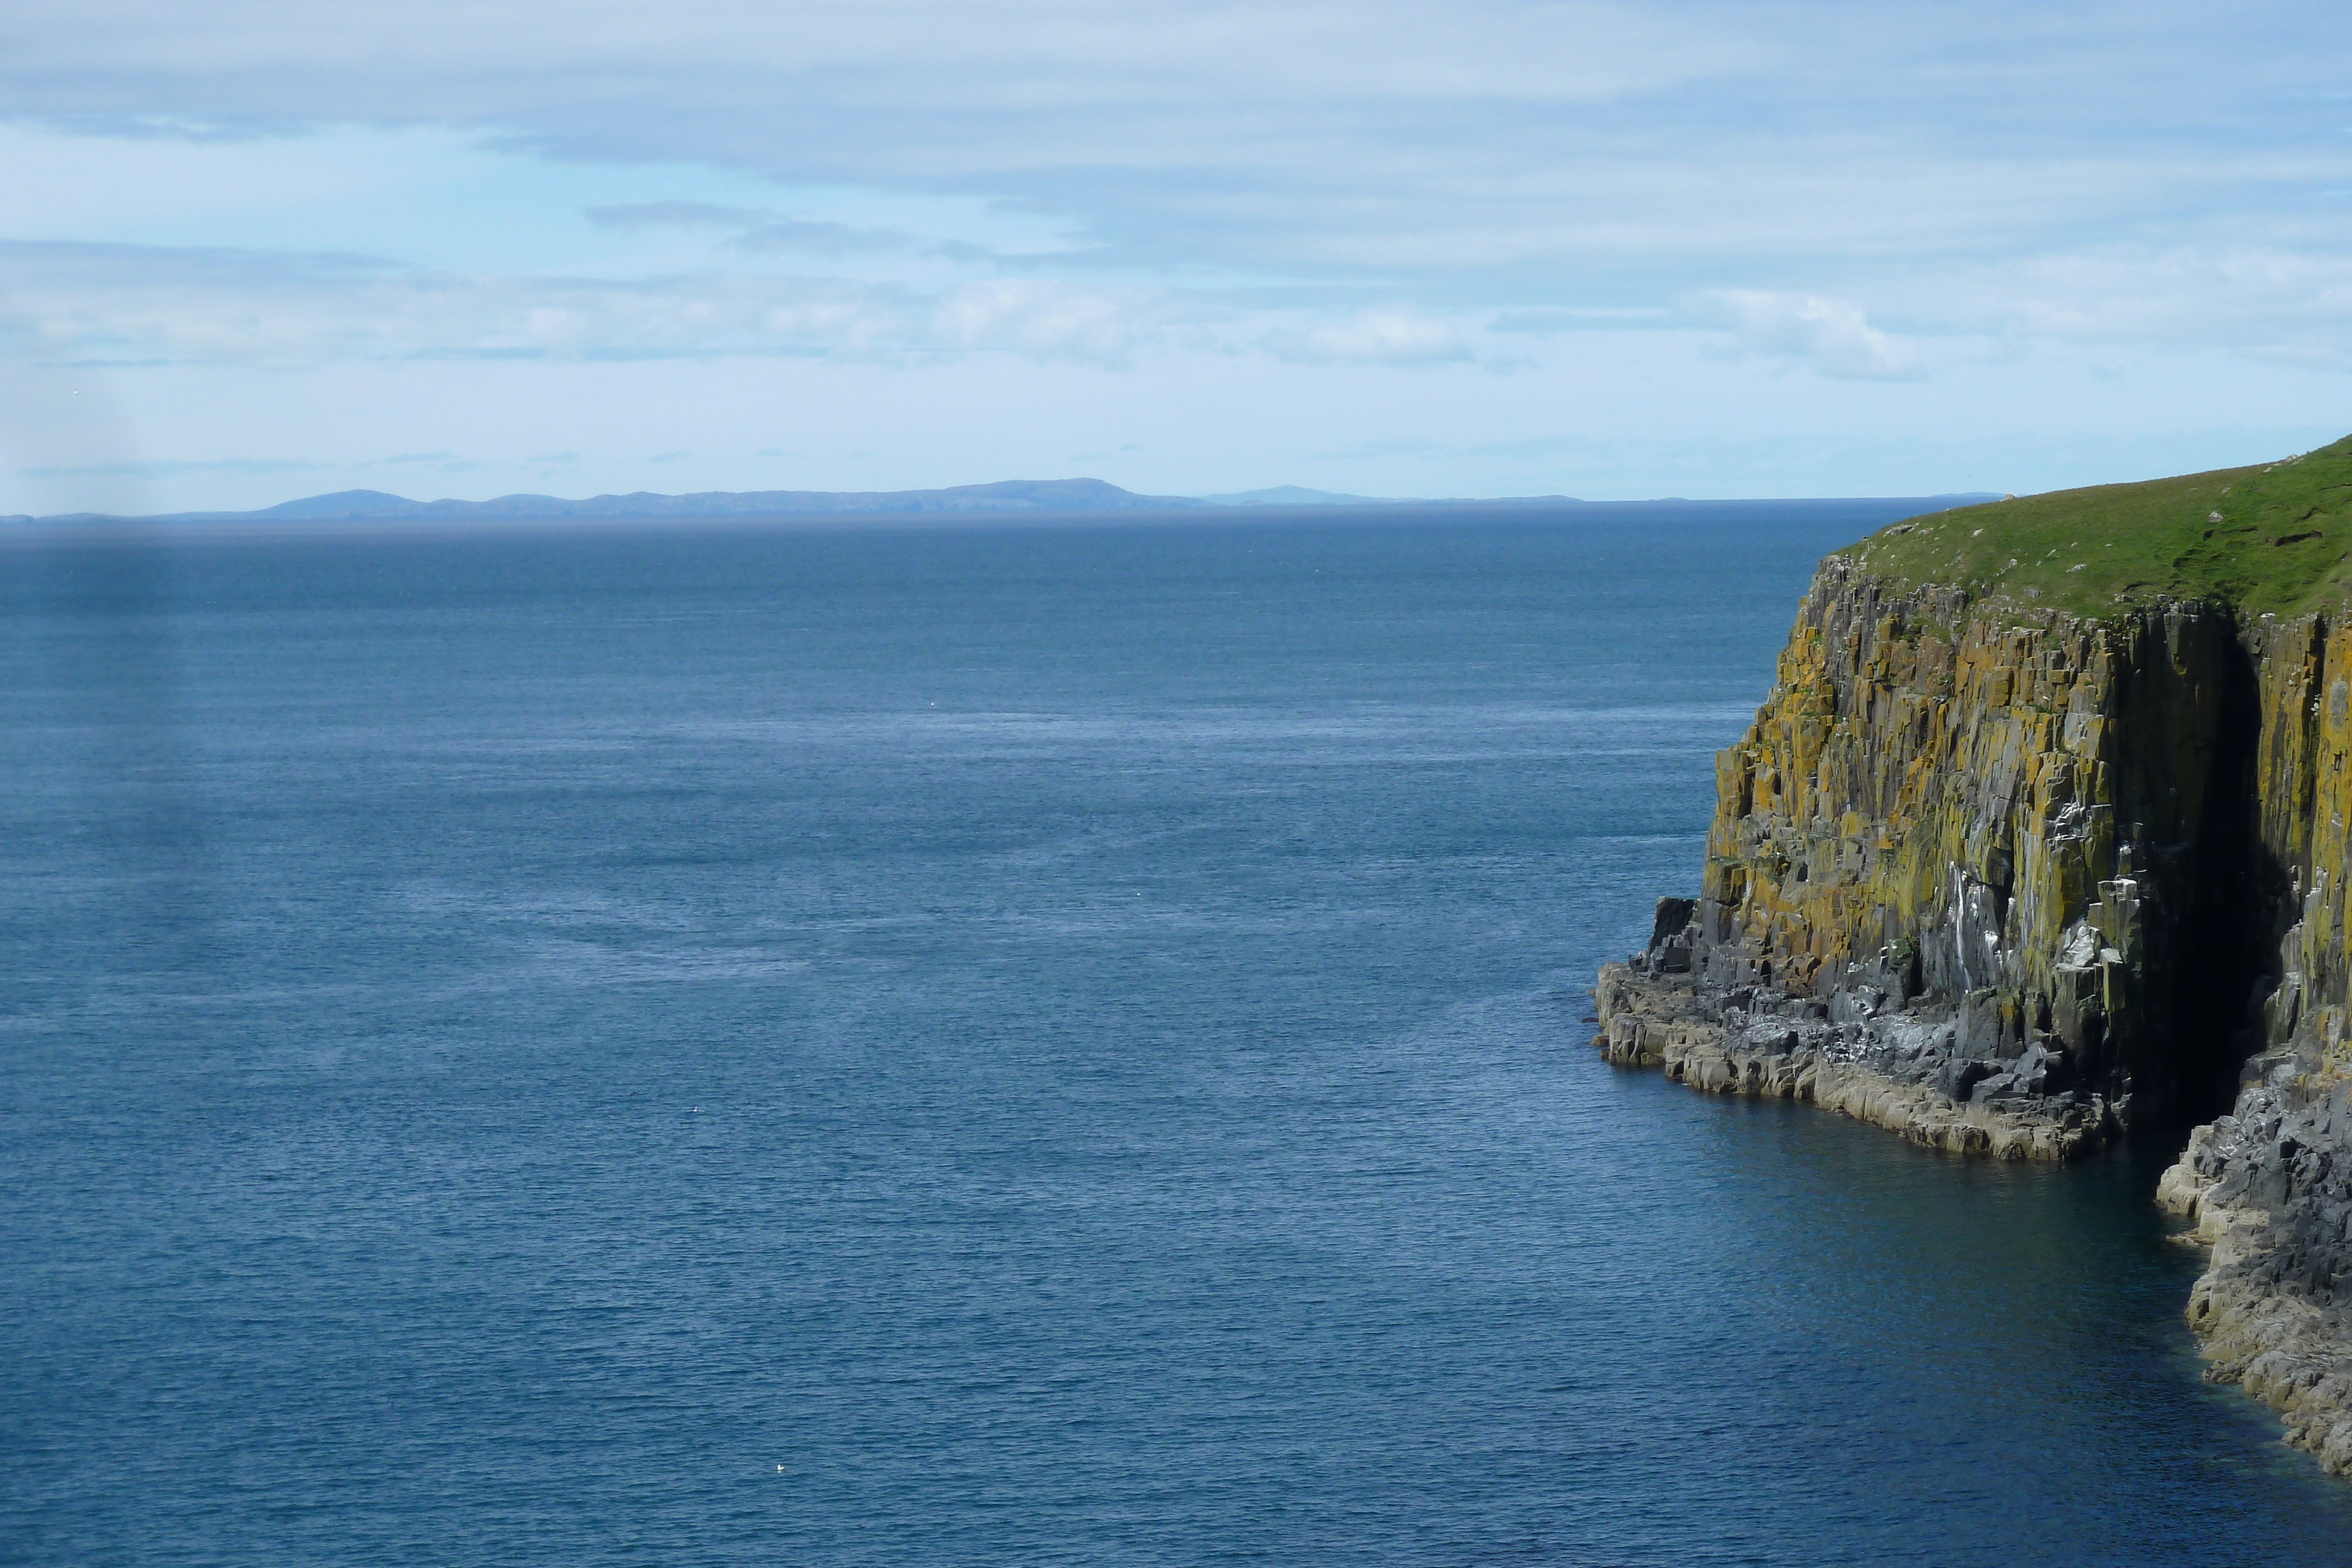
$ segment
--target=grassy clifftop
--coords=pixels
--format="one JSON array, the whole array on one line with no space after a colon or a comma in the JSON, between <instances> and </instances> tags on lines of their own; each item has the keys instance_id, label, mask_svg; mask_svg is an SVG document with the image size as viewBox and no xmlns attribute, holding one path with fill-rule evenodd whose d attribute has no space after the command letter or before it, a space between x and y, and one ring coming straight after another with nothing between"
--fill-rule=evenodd
<instances>
[{"instance_id":1,"label":"grassy clifftop","mask_svg":"<svg viewBox=\"0 0 2352 1568\"><path fill-rule=\"evenodd\" d=\"M2011 600L2021 608L2062 610L2095 619L2165 601L2197 601L2230 604L2248 613L2290 613L2352 601L2352 435L2325 447L2265 465L2032 496L1936 514L1895 524L1843 553L1867 573L1902 588L1932 584L1961 588L1977 600Z\"/></svg>"}]
</instances>

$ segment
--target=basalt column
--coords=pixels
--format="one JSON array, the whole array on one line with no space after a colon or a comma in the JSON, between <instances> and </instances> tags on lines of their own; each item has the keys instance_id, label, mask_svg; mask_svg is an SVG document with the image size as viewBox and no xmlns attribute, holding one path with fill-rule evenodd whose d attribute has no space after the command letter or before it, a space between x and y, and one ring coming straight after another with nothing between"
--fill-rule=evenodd
<instances>
[{"instance_id":1,"label":"basalt column","mask_svg":"<svg viewBox=\"0 0 2352 1568\"><path fill-rule=\"evenodd\" d=\"M1655 1060L1690 1082L1819 1098L1833 1080L1842 1106L1941 1146L2062 1158L2096 1146L2132 1124L2214 1111L2252 1041L2242 1033L2275 932L2250 917L2280 885L2256 810L2261 687L2256 661L2226 609L2178 606L2095 622L2063 614L1990 616L1950 592L1890 593L1833 556L1805 599L1769 697L1745 736L1717 758L1717 802L1699 895L1688 922L1603 980L1604 1046L1621 1061Z\"/></svg>"}]
</instances>

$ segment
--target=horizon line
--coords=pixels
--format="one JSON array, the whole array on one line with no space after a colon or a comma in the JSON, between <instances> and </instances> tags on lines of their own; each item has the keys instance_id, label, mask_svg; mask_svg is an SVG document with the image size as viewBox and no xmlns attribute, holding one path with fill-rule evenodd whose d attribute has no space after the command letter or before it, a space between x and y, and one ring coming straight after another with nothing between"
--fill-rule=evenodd
<instances>
[{"instance_id":1,"label":"horizon line","mask_svg":"<svg viewBox=\"0 0 2352 1568\"><path fill-rule=\"evenodd\" d=\"M808 518L956 517L978 520L1113 513L1220 512L1383 509L1402 507L1605 507L1624 506L1818 504L1834 502L1941 501L1955 505L2001 498L1993 491L1925 492L1907 496L1699 497L1671 496L1601 501L1558 494L1497 497L1370 497L1290 485L1193 495L1143 495L1091 476L1048 480L1008 480L897 490L780 490L604 493L578 499L516 491L477 500L456 497L419 500L383 491L356 488L297 497L262 507L135 514L89 511L0 517L0 524L408 522Z\"/></svg>"}]
</instances>

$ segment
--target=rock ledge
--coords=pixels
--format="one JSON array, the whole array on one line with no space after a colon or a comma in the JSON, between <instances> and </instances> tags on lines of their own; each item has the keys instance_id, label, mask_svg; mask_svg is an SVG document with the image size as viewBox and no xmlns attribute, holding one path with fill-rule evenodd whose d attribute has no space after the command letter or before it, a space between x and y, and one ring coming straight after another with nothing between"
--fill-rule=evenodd
<instances>
[{"instance_id":1,"label":"rock ledge","mask_svg":"<svg viewBox=\"0 0 2352 1568\"><path fill-rule=\"evenodd\" d=\"M2283 1051L2252 1061L2233 1113L2195 1130L2180 1160L2164 1174L2157 1192L2159 1206L2195 1222L2189 1238L2211 1249L2209 1268L2192 1290L2186 1314L2210 1361L2208 1380L2236 1384L2282 1413L2287 1443L2315 1454L2327 1473L2352 1476L2352 1315L2337 1298L2352 1279L2352 1173L2339 1157L2352 1139L2352 1082L2331 1082L2317 1060Z\"/></svg>"},{"instance_id":2,"label":"rock ledge","mask_svg":"<svg viewBox=\"0 0 2352 1568\"><path fill-rule=\"evenodd\" d=\"M1664 967L1660 953L1672 937L1626 963L1603 966L1593 994L1601 1030L1592 1044L1621 1067L1660 1067L1669 1079L1703 1092L1805 1101L1889 1130L1925 1147L2002 1159L2068 1160L2105 1145L2120 1129L2105 1099L2071 1091L2045 1092L2049 1076L2030 1045L2007 1062L1964 1055L1965 1009L1859 986L1833 994L1827 1003L1751 986L1727 989Z\"/></svg>"}]
</instances>

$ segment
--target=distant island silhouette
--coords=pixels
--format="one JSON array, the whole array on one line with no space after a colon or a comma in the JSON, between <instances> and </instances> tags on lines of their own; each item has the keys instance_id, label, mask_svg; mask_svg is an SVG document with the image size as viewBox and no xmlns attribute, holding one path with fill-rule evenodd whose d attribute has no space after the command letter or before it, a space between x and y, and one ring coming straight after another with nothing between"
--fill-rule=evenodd
<instances>
[{"instance_id":1,"label":"distant island silhouette","mask_svg":"<svg viewBox=\"0 0 2352 1568\"><path fill-rule=\"evenodd\" d=\"M935 488L881 491L776 490L606 494L581 499L517 493L479 501L457 499L417 500L377 490L354 489L303 497L253 510L180 512L162 515L152 520L285 520L293 521L759 516L806 514L1046 513L1241 507L1429 504L1418 498L1370 497L1289 486L1199 497L1143 495L1096 478L1011 480ZM1575 498L1552 496L1514 499L1562 504ZM58 521L102 514L71 514L40 520Z\"/></svg>"},{"instance_id":2,"label":"distant island silhouette","mask_svg":"<svg viewBox=\"0 0 2352 1568\"><path fill-rule=\"evenodd\" d=\"M1730 505L1688 502L1678 497L1646 502L1591 503L1563 495L1498 497L1373 497L1288 486L1201 496L1145 496L1093 477L1045 480L1011 480L936 488L886 491L716 491L675 495L635 491L575 499L531 494L513 494L478 501L449 498L417 500L377 490L353 489L299 498L253 510L176 512L130 518L112 514L85 513L0 518L9 523L128 520L160 522L296 522L722 517L1097 514L1117 512L1277 507L1476 507ZM1995 498L1990 493L1916 497L1928 509Z\"/></svg>"}]
</instances>

